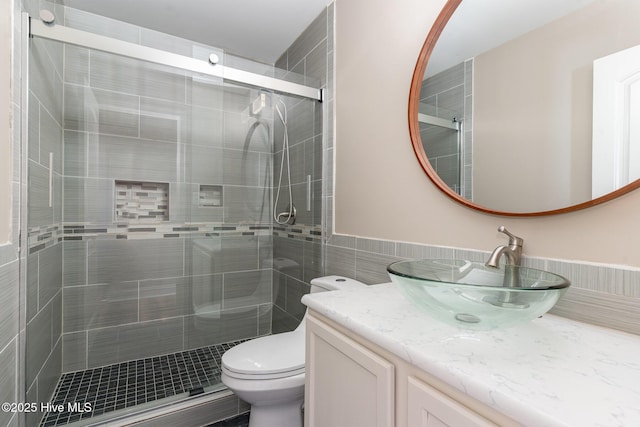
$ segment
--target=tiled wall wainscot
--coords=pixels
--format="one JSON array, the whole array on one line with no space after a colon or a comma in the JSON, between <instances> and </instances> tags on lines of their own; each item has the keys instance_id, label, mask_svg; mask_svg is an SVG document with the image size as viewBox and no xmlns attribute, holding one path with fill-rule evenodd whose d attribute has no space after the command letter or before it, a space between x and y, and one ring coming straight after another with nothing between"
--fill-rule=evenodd
<instances>
[{"instance_id":1,"label":"tiled wall wainscot","mask_svg":"<svg viewBox=\"0 0 640 427\"><path fill-rule=\"evenodd\" d=\"M524 266L550 271L561 275L571 280L571 287L550 313L580 321L636 334L640 334L640 269L614 265L606 265L530 257L524 256L522 262ZM490 252L363 238L344 235L332 235L326 246L326 270L328 274L338 274L355 278L368 284L386 283L390 281L385 268L392 262L409 259L434 258L454 259L459 258L482 262L487 260Z\"/></svg>"}]
</instances>

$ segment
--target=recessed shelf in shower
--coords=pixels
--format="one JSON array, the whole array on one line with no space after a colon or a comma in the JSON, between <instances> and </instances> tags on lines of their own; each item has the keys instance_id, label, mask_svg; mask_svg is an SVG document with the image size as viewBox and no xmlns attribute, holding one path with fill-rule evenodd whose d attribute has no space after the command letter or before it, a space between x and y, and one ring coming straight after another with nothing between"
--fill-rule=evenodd
<instances>
[{"instance_id":1,"label":"recessed shelf in shower","mask_svg":"<svg viewBox=\"0 0 640 427\"><path fill-rule=\"evenodd\" d=\"M222 207L222 186L218 185L199 185L199 192L198 205L201 207Z\"/></svg>"},{"instance_id":2,"label":"recessed shelf in shower","mask_svg":"<svg viewBox=\"0 0 640 427\"><path fill-rule=\"evenodd\" d=\"M148 222L169 221L169 184L165 183L115 180L116 206L116 221L137 222Z\"/></svg>"}]
</instances>

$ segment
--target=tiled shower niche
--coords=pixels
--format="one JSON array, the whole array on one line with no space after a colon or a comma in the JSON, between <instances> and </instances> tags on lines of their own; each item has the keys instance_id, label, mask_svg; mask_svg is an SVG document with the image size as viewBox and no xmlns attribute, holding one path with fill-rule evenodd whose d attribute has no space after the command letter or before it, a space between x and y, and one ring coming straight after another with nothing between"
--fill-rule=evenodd
<instances>
[{"instance_id":1,"label":"tiled shower niche","mask_svg":"<svg viewBox=\"0 0 640 427\"><path fill-rule=\"evenodd\" d=\"M216 185L199 185L199 198L198 203L200 207L218 207L222 206L222 192L223 194L222 186Z\"/></svg>"},{"instance_id":2,"label":"tiled shower niche","mask_svg":"<svg viewBox=\"0 0 640 427\"><path fill-rule=\"evenodd\" d=\"M115 207L116 205L115 218L116 221L136 222L148 222L169 221L169 183L121 181L116 179L115 184Z\"/></svg>"}]
</instances>

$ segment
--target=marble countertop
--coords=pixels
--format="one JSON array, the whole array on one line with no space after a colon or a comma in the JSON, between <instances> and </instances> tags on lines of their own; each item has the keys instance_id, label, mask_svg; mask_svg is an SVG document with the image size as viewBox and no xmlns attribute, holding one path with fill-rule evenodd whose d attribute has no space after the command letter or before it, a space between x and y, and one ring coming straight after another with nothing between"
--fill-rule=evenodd
<instances>
[{"instance_id":1,"label":"marble countertop","mask_svg":"<svg viewBox=\"0 0 640 427\"><path fill-rule=\"evenodd\" d=\"M529 323L502 330L484 331L468 331L456 328L432 319L404 298L395 285L388 283L361 288L305 295L301 301L313 310L453 386L466 394L527 426L605 426L640 426L640 337L547 314Z\"/></svg>"}]
</instances>

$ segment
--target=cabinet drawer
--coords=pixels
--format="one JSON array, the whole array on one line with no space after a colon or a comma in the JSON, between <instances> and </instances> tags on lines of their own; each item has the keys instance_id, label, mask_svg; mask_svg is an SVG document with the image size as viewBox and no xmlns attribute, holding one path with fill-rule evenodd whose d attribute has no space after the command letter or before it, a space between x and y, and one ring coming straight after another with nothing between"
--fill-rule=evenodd
<instances>
[{"instance_id":1,"label":"cabinet drawer","mask_svg":"<svg viewBox=\"0 0 640 427\"><path fill-rule=\"evenodd\" d=\"M446 395L420 380L414 377L408 377L408 393L407 391L408 402L407 408L408 414L408 425L414 427L495 427L496 425L470 409L452 399Z\"/></svg>"}]
</instances>

